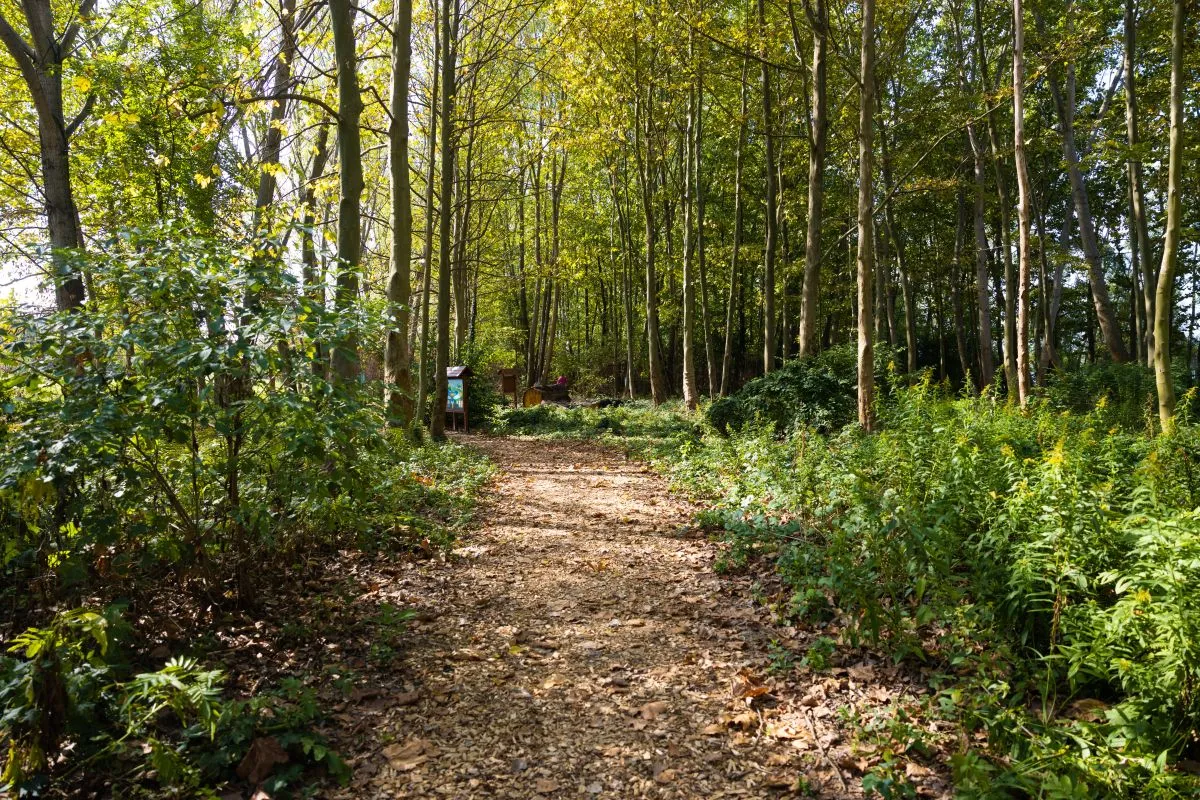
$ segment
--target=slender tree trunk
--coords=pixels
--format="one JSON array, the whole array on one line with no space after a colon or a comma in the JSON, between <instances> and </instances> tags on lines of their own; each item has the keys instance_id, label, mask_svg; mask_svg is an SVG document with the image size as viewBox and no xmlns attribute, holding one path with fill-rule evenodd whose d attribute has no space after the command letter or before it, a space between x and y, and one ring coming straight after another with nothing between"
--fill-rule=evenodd
<instances>
[{"instance_id":1,"label":"slender tree trunk","mask_svg":"<svg viewBox=\"0 0 1200 800\"><path fill-rule=\"evenodd\" d=\"M875 0L862 0L862 30L859 125L859 184L858 207L857 296L858 328L857 404L859 424L868 432L874 429L873 299L873 174L873 145L875 98L875 57L874 24Z\"/></svg>"},{"instance_id":2,"label":"slender tree trunk","mask_svg":"<svg viewBox=\"0 0 1200 800\"><path fill-rule=\"evenodd\" d=\"M655 197L656 169L653 141L654 135L652 120L653 108L653 87L648 87L646 93L646 100L644 108L640 98L635 107L635 136L644 139L644 154L643 143L635 140L635 152L638 158L645 229L646 289L646 324L648 344L648 358L652 401L656 406L666 400L666 385L663 373L657 292L656 253L657 231L654 208Z\"/></svg>"},{"instance_id":3,"label":"slender tree trunk","mask_svg":"<svg viewBox=\"0 0 1200 800\"><path fill-rule=\"evenodd\" d=\"M1155 345L1152 321L1155 317L1156 276L1153 266L1153 255L1147 228L1142 162L1138 152L1139 140L1135 66L1136 50L1136 0L1126 0L1124 22L1124 70L1126 131L1130 154L1127 167L1131 198L1130 237L1135 269L1141 272L1143 307L1140 313L1147 322L1142 340L1146 366L1153 366Z\"/></svg>"},{"instance_id":4,"label":"slender tree trunk","mask_svg":"<svg viewBox=\"0 0 1200 800\"><path fill-rule=\"evenodd\" d=\"M437 155L437 131L439 88L438 74L440 34L438 17L439 13L437 0L431 0L434 36L430 74L431 92L429 110L429 123L426 146L426 165L423 271L421 298L421 325L420 356L416 416L417 420L424 420L427 408L427 396L430 376L429 331L434 229L434 221L437 214L435 207L435 190Z\"/></svg>"},{"instance_id":5,"label":"slender tree trunk","mask_svg":"<svg viewBox=\"0 0 1200 800\"><path fill-rule=\"evenodd\" d=\"M444 438L450 349L451 262L451 228L454 193L454 155L453 120L456 80L458 9L457 0L442 0L441 18L441 82L442 86L440 147L441 151L441 172L439 230L439 262L434 404L431 415L431 435L435 438Z\"/></svg>"},{"instance_id":6,"label":"slender tree trunk","mask_svg":"<svg viewBox=\"0 0 1200 800\"><path fill-rule=\"evenodd\" d=\"M748 122L748 60L743 60L741 80L739 131L735 154L734 197L734 229L730 267L729 290L727 299L720 390L721 396L727 396L731 388L733 347L734 315L740 279L739 259L744 217L742 188L744 164L744 153L746 145Z\"/></svg>"},{"instance_id":7,"label":"slender tree trunk","mask_svg":"<svg viewBox=\"0 0 1200 800\"><path fill-rule=\"evenodd\" d=\"M270 117L263 143L255 207L255 231L262 233L266 214L272 205L277 185L277 170L280 160L283 123L286 117L287 100L277 99L272 102ZM288 92L292 77L292 66L296 51L295 26L295 0L283 0L280 11L280 25L281 47L275 66L272 95L278 97Z\"/></svg>"},{"instance_id":8,"label":"slender tree trunk","mask_svg":"<svg viewBox=\"0 0 1200 800\"><path fill-rule=\"evenodd\" d=\"M1173 0L1171 51L1170 117L1167 210L1163 256L1158 278L1154 324L1155 354L1154 363L1159 402L1160 423L1164 432L1173 430L1176 401L1171 370L1170 337L1171 318L1174 302L1174 285L1182 227L1181 185L1184 151L1183 128L1183 88L1186 77L1184 73L1185 0Z\"/></svg>"},{"instance_id":9,"label":"slender tree trunk","mask_svg":"<svg viewBox=\"0 0 1200 800\"><path fill-rule=\"evenodd\" d=\"M696 410L698 403L698 391L695 373L694 334L694 295L693 276L695 252L695 244L693 235L694 167L693 151L696 121L696 94L693 86L689 91L684 137L683 190L683 243L682 310L682 389L684 404L690 410ZM689 53L694 52L693 44L689 33Z\"/></svg>"},{"instance_id":10,"label":"slender tree trunk","mask_svg":"<svg viewBox=\"0 0 1200 800\"><path fill-rule=\"evenodd\" d=\"M38 119L39 154L47 229L51 248L56 307L60 312L81 307L85 301L85 287L83 275L73 263L69 251L84 249L84 241L70 175L70 140L75 129L89 116L93 100L87 100L75 120L68 122L65 117L62 86L65 61L76 51L76 43L81 30L80 20L91 15L97 6L95 0L85 0L76 7L68 9L71 21L63 31L56 31L54 13L50 0L25 0L22 5L31 41L26 41L0 12L0 37L24 80Z\"/></svg>"},{"instance_id":11,"label":"slender tree trunk","mask_svg":"<svg viewBox=\"0 0 1200 800\"><path fill-rule=\"evenodd\" d=\"M338 92L337 140L340 174L340 192L337 239L338 268L336 282L335 303L339 313L348 313L358 300L361 251L361 200L363 181L359 121L362 109L355 42L353 7L349 0L329 0L330 20L333 32ZM360 373L357 334L351 330L333 347L333 375L344 382L357 379Z\"/></svg>"},{"instance_id":12,"label":"slender tree trunk","mask_svg":"<svg viewBox=\"0 0 1200 800\"><path fill-rule=\"evenodd\" d=\"M961 288L963 252L965 248L967 210L965 197L960 190L957 199L956 233L953 266L953 273L950 283L954 332L957 355L964 384L967 382L971 369L971 364L968 355Z\"/></svg>"},{"instance_id":13,"label":"slender tree trunk","mask_svg":"<svg viewBox=\"0 0 1200 800\"><path fill-rule=\"evenodd\" d=\"M817 348L816 327L818 313L821 258L821 228L824 200L824 175L828 133L827 72L828 22L825 0L805 4L813 34L812 87L811 95L812 121L810 130L808 184L808 215L805 248L805 260L800 313L799 354L801 358L814 354Z\"/></svg>"},{"instance_id":14,"label":"slender tree trunk","mask_svg":"<svg viewBox=\"0 0 1200 800\"><path fill-rule=\"evenodd\" d=\"M776 214L777 192L775 168L775 145L773 125L773 97L770 68L766 60L765 0L757 0L758 23L760 28L760 46L762 83L763 133L765 154L766 192L764 269L763 278L763 374L770 372L774 366L775 352L775 256L778 223Z\"/></svg>"},{"instance_id":15,"label":"slender tree trunk","mask_svg":"<svg viewBox=\"0 0 1200 800\"><path fill-rule=\"evenodd\" d=\"M696 251L699 272L702 333L704 339L709 399L715 398L718 389L711 318L710 299L707 275L705 224L705 189L703 179L703 108L704 98L703 57L697 66L695 125L693 149L693 181L695 189L696 224Z\"/></svg>"},{"instance_id":16,"label":"slender tree trunk","mask_svg":"<svg viewBox=\"0 0 1200 800\"><path fill-rule=\"evenodd\" d=\"M407 426L412 418L411 352L408 346L407 331L410 313L412 228L408 148L409 129L408 116L408 96L411 56L412 0L395 0L393 12L392 79L390 102L392 121L389 133L389 167L391 182L392 227L391 260L387 291L391 324L385 344L384 375L387 394L387 410L390 425Z\"/></svg>"},{"instance_id":17,"label":"slender tree trunk","mask_svg":"<svg viewBox=\"0 0 1200 800\"><path fill-rule=\"evenodd\" d=\"M1129 358L1110 299L1091 213L1088 193L1074 137L1075 91L1075 66L1068 62L1064 97L1055 68L1050 71L1050 86L1062 129L1062 147L1067 166L1079 229L1080 241L1088 267L1094 305L1102 337L1114 362L1124 362ZM1069 21L1073 12L1072 4L1068 1L1066 13Z\"/></svg>"},{"instance_id":18,"label":"slender tree trunk","mask_svg":"<svg viewBox=\"0 0 1200 800\"><path fill-rule=\"evenodd\" d=\"M1025 71L1023 47L1024 41L1023 0L1014 0L1013 64L1014 154L1018 186L1019 252L1019 275L1017 327L1017 382L1019 403L1023 407L1027 405L1031 389L1028 363L1029 351L1029 295L1032 258L1030 246L1031 224L1031 189L1026 158L1024 131L1024 88Z\"/></svg>"},{"instance_id":19,"label":"slender tree trunk","mask_svg":"<svg viewBox=\"0 0 1200 800\"><path fill-rule=\"evenodd\" d=\"M985 220L985 203L986 181L984 173L984 155L982 145L977 139L973 126L968 125L967 129L974 158L974 226L976 265L976 297L978 321L978 338L980 367L979 386L981 391L993 383L995 371L993 356L991 302L988 289L989 277L988 245Z\"/></svg>"}]
</instances>

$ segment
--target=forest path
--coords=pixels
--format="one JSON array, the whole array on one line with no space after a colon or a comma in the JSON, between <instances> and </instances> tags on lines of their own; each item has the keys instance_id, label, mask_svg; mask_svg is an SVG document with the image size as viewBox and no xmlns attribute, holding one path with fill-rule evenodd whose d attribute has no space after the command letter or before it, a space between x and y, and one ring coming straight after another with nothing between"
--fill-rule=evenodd
<instances>
[{"instance_id":1,"label":"forest path","mask_svg":"<svg viewBox=\"0 0 1200 800\"><path fill-rule=\"evenodd\" d=\"M703 798L788 796L807 785L825 797L861 796L860 781L835 764L849 755L834 713L814 696L821 678L794 674L787 683L767 675L769 640L782 634L770 628L769 614L753 604L745 583L714 574L715 546L690 523L694 509L668 491L665 481L643 465L595 444L470 436L461 441L486 453L502 471L478 510L478 528L463 539L448 563L425 562L379 590L406 605L430 609L406 630L396 684L366 702L367 716L357 716L355 778L345 797L504 797Z\"/></svg>"}]
</instances>

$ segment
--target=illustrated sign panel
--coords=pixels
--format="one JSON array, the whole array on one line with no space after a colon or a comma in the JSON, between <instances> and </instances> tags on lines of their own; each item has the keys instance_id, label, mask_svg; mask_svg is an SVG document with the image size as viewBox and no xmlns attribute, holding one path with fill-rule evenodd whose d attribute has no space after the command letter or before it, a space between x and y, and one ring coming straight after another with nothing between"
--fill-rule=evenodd
<instances>
[{"instance_id":1,"label":"illustrated sign panel","mask_svg":"<svg viewBox=\"0 0 1200 800\"><path fill-rule=\"evenodd\" d=\"M452 378L448 380L447 397L447 411L452 412L464 412L464 383L462 378Z\"/></svg>"}]
</instances>

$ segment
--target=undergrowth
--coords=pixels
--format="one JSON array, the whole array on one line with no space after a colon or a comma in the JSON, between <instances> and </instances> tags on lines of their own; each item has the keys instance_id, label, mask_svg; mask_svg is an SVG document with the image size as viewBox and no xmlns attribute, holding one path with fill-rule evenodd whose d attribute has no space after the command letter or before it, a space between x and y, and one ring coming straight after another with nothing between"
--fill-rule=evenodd
<instances>
[{"instance_id":1,"label":"undergrowth","mask_svg":"<svg viewBox=\"0 0 1200 800\"><path fill-rule=\"evenodd\" d=\"M1189 767L1200 754L1200 463L1200 428L1184 419L1171 436L1148 434L1143 376L1088 376L1056 383L1025 412L993 396L955 397L927 380L908 387L894 382L879 405L880 433L868 436L854 425L823 430L801 423L782 433L777 414L752 415L741 427L695 429L689 416L667 424L663 410L625 409L609 423L602 412L543 412L557 435L654 428L663 434L644 451L682 487L711 501L704 515L726 541L730 565L771 562L792 591L791 615L800 621L838 619L843 642L883 649L899 661L923 664L939 676L930 711L956 722L968 743L951 760L957 794L964 797L1147 798L1196 796L1200 783ZM1088 408L1081 397L1090 386L1098 391Z\"/></svg>"},{"instance_id":2,"label":"undergrowth","mask_svg":"<svg viewBox=\"0 0 1200 800\"><path fill-rule=\"evenodd\" d=\"M146 625L171 614L153 605L163 586L178 587L181 606L205 610L194 617L260 610L262 597L308 566L337 558L338 551L430 552L446 546L471 513L476 492L492 473L486 459L462 447L420 442L386 423L379 382L330 379L328 342L382 340L383 318L370 311L336 313L305 293L280 261L281 243L269 240L219 241L167 228L125 233L87 256L96 301L74 312L40 317L0 307L0 640L0 775L0 792L32 797L83 774L104 775L113 785L164 796L205 794L205 787L230 780L254 743L266 740L290 753L285 766L243 779L252 785L293 781L305 765L320 764L340 778L345 770L311 728L322 714L297 689L233 699L217 665L207 664L201 629L167 665L120 615L123 606Z\"/></svg>"}]
</instances>

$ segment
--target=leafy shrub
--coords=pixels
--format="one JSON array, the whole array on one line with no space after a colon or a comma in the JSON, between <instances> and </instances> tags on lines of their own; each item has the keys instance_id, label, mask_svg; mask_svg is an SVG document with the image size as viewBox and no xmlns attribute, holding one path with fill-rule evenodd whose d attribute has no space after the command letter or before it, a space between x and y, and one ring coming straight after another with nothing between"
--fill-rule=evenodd
<instances>
[{"instance_id":1,"label":"leafy shrub","mask_svg":"<svg viewBox=\"0 0 1200 800\"><path fill-rule=\"evenodd\" d=\"M307 767L321 765L336 779L345 781L350 771L313 727L322 717L313 691L293 679L284 679L279 690L238 702L223 698L224 675L218 670L205 670L195 658L174 657L157 671L130 674L126 666L108 659L110 616L81 608L57 614L46 628L32 628L17 636L9 650L18 657L0 657L0 743L6 744L0 775L0 790L35 796L45 789L52 769L60 779L67 773L112 759L140 762L161 789L194 791L234 778L233 770L259 740L271 736L271 746L290 753L290 767L273 772L263 786L273 793L298 779ZM72 742L71 759L58 764L63 744Z\"/></svg>"},{"instance_id":2,"label":"leafy shrub","mask_svg":"<svg viewBox=\"0 0 1200 800\"><path fill-rule=\"evenodd\" d=\"M332 312L300 291L272 241L227 242L195 237L178 230L131 232L89 260L97 302L74 313L38 318L9 310L0 315L5 344L0 351L0 394L8 398L0 442L0 557L18 585L46 575L61 590L94 574L129 575L161 563L210 583L232 573L242 599L252 599L265 558L283 558L297 550L363 540L421 525L432 500L413 460L414 449L400 434L385 431L378 384L327 380L327 345L352 335L364 341L380 338L380 320L363 312Z\"/></svg>"},{"instance_id":3,"label":"leafy shrub","mask_svg":"<svg viewBox=\"0 0 1200 800\"><path fill-rule=\"evenodd\" d=\"M717 431L726 434L739 429L757 419L771 422L779 434L802 426L830 432L852 421L856 415L857 381L856 375L857 353L851 344L828 349L814 357L790 361L768 374L750 381L733 395L716 400L707 408L706 419ZM876 352L877 376L881 384L891 357L887 351Z\"/></svg>"},{"instance_id":4,"label":"leafy shrub","mask_svg":"<svg viewBox=\"0 0 1200 800\"><path fill-rule=\"evenodd\" d=\"M1186 423L1170 436L1151 438L1114 425L1105 401L1086 414L1064 413L1049 399L1025 412L991 397L954 399L928 382L897 390L880 406L881 433L867 436L854 426L826 434L801 426L781 442L772 419L688 445L669 463L676 479L718 500L714 513L735 551L770 554L795 593L795 613L828 618L825 597L849 626L842 635L973 676L954 702L965 724L984 727L997 762L988 762L989 785L1036 796L1107 796L1173 796L1196 783L1166 764L1188 752L1200 723L1200 594L1197 590L1200 525L1193 479L1200 431ZM968 787L982 766L964 758L961 785Z\"/></svg>"}]
</instances>

